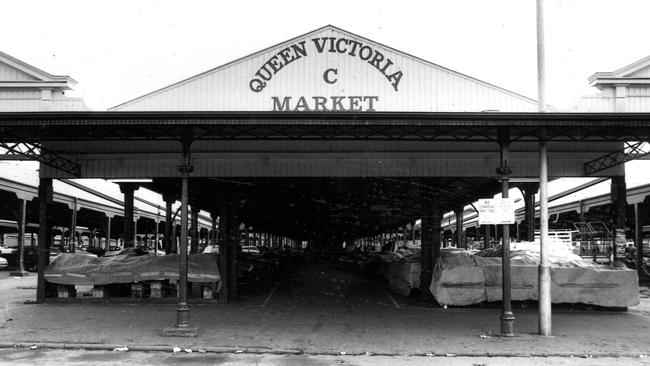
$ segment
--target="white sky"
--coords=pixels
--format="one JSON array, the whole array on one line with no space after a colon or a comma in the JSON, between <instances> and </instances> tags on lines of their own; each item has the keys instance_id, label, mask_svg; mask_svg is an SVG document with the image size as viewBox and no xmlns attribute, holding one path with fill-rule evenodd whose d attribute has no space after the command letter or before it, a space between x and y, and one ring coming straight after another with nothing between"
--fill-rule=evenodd
<instances>
[{"instance_id":1,"label":"white sky","mask_svg":"<svg viewBox=\"0 0 650 366\"><path fill-rule=\"evenodd\" d=\"M79 82L76 95L83 97L91 109L102 110L328 24L333 25L424 59L533 98L537 98L535 0L359 1L248 1L78 0L8 0L1 3L0 50L52 74L67 74ZM569 108L580 95L595 93L588 85L587 78L596 71L613 71L650 54L649 0L546 0L547 102L555 107Z\"/></svg>"}]
</instances>

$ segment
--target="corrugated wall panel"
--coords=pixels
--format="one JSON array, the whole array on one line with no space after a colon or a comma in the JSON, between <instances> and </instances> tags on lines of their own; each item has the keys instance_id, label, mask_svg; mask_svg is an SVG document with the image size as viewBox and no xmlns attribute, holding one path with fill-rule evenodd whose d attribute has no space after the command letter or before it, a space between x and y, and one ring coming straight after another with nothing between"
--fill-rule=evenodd
<instances>
[{"instance_id":1,"label":"corrugated wall panel","mask_svg":"<svg viewBox=\"0 0 650 366\"><path fill-rule=\"evenodd\" d=\"M33 81L37 80L36 78L4 63L0 63L0 80L5 81Z\"/></svg>"},{"instance_id":2,"label":"corrugated wall panel","mask_svg":"<svg viewBox=\"0 0 650 366\"><path fill-rule=\"evenodd\" d=\"M488 109L506 111L536 111L536 102L507 91L426 62L334 28L326 28L300 39L295 39L231 64L169 87L116 108L116 110L202 110L225 111L273 111L272 97L292 97L292 109L299 97L305 96L313 109L313 96L376 96L380 99L373 104L377 111L480 111ZM321 37L336 37L363 43L391 59L392 65L381 64L386 74L402 70L403 74L396 91L382 72L359 57L344 53L318 52L312 40ZM260 67L284 48L304 41L308 54L282 67L267 83L266 87L259 93L251 91L249 84ZM322 77L326 69L336 69L338 81L333 84L326 83Z\"/></svg>"}]
</instances>

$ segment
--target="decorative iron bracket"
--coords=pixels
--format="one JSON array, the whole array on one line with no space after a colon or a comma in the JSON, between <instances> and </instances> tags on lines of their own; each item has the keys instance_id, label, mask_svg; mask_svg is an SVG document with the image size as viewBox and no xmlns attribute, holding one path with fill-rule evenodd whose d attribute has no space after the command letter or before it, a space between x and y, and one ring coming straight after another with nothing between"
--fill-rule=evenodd
<instances>
[{"instance_id":1,"label":"decorative iron bracket","mask_svg":"<svg viewBox=\"0 0 650 366\"><path fill-rule=\"evenodd\" d=\"M627 140L623 149L609 153L588 162L584 164L585 175L590 176L594 174L607 169L650 154L650 143L646 141L627 142Z\"/></svg>"},{"instance_id":2,"label":"decorative iron bracket","mask_svg":"<svg viewBox=\"0 0 650 366\"><path fill-rule=\"evenodd\" d=\"M80 166L78 162L54 152L48 150L39 143L14 143L0 142L0 148L6 150L1 152L0 153L0 159L4 156L22 156L31 160L35 160L42 163L70 174L76 177L80 177Z\"/></svg>"}]
</instances>

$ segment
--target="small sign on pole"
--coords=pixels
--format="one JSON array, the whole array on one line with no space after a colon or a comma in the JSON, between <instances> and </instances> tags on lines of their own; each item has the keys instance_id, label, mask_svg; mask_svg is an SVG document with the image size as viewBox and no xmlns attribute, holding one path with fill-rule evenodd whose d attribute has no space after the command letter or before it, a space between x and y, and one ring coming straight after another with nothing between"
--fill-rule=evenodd
<instances>
[{"instance_id":1,"label":"small sign on pole","mask_svg":"<svg viewBox=\"0 0 650 366\"><path fill-rule=\"evenodd\" d=\"M490 225L513 224L515 223L515 210L514 199L510 198L498 198L494 199L479 199L476 206L478 210L479 218L479 225Z\"/></svg>"}]
</instances>

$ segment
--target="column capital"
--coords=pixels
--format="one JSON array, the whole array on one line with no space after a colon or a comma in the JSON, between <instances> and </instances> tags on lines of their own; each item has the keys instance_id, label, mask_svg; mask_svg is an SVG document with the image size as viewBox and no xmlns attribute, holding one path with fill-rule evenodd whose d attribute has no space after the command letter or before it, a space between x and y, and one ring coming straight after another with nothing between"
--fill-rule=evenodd
<instances>
[{"instance_id":1,"label":"column capital","mask_svg":"<svg viewBox=\"0 0 650 366\"><path fill-rule=\"evenodd\" d=\"M121 183L116 183L119 185L121 193L127 193L127 192L131 193L135 191L140 188L140 184L139 183L129 182L119 182Z\"/></svg>"},{"instance_id":2,"label":"column capital","mask_svg":"<svg viewBox=\"0 0 650 366\"><path fill-rule=\"evenodd\" d=\"M183 176L189 176L193 171L194 167L190 164L189 163L187 164L181 164L177 166L178 172Z\"/></svg>"}]
</instances>

